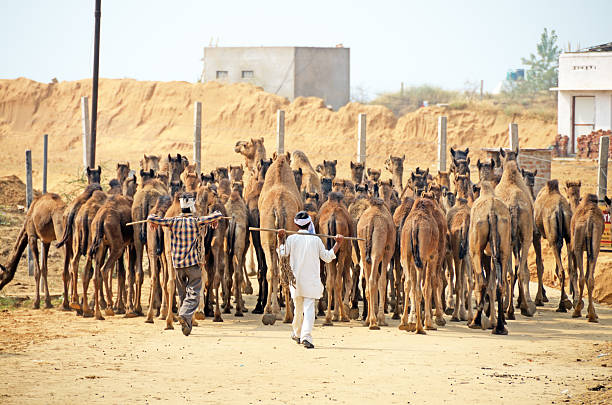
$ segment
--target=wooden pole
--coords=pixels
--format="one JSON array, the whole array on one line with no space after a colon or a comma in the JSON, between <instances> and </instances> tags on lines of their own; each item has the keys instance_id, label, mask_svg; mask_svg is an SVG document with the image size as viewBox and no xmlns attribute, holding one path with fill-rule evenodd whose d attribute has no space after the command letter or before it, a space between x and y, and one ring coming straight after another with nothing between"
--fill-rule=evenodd
<instances>
[{"instance_id":1,"label":"wooden pole","mask_svg":"<svg viewBox=\"0 0 612 405\"><path fill-rule=\"evenodd\" d=\"M438 119L438 160L439 164L438 167L438 171L446 171L447 151L447 116L440 116Z\"/></svg>"},{"instance_id":2,"label":"wooden pole","mask_svg":"<svg viewBox=\"0 0 612 405\"><path fill-rule=\"evenodd\" d=\"M599 149L598 172L598 197L599 201L603 201L607 193L607 177L608 167L609 135L600 137Z\"/></svg>"},{"instance_id":3,"label":"wooden pole","mask_svg":"<svg viewBox=\"0 0 612 405\"><path fill-rule=\"evenodd\" d=\"M26 213L32 203L33 199L32 173L32 165L31 150L26 150L25 155L26 177ZM32 251L29 245L28 247L28 272L29 276L34 276L34 259Z\"/></svg>"},{"instance_id":4,"label":"wooden pole","mask_svg":"<svg viewBox=\"0 0 612 405\"><path fill-rule=\"evenodd\" d=\"M101 9L101 0L96 0L94 17L95 17L94 49L93 73L92 92L92 116L91 123L90 142L89 146L90 150L89 154L88 167L95 169L96 138L98 99L98 88L99 66L100 31Z\"/></svg>"},{"instance_id":5,"label":"wooden pole","mask_svg":"<svg viewBox=\"0 0 612 405\"><path fill-rule=\"evenodd\" d=\"M202 111L201 106L201 102L197 101L194 104L194 142L193 146L194 150L194 160L196 167L196 172L199 177L201 170L201 115Z\"/></svg>"},{"instance_id":6,"label":"wooden pole","mask_svg":"<svg viewBox=\"0 0 612 405\"><path fill-rule=\"evenodd\" d=\"M277 155L283 154L285 150L284 146L285 128L285 111L278 109L277 112Z\"/></svg>"},{"instance_id":7,"label":"wooden pole","mask_svg":"<svg viewBox=\"0 0 612 405\"><path fill-rule=\"evenodd\" d=\"M126 226L130 226L132 225L146 223L150 221L147 219L143 220L142 220L126 223ZM233 217L226 216L223 216L215 218L218 219L225 219L229 220L233 218Z\"/></svg>"},{"instance_id":8,"label":"wooden pole","mask_svg":"<svg viewBox=\"0 0 612 405\"><path fill-rule=\"evenodd\" d=\"M509 145L511 150L515 152L518 152L519 148L518 125L519 124L514 123L510 123L509 126Z\"/></svg>"},{"instance_id":9,"label":"wooden pole","mask_svg":"<svg viewBox=\"0 0 612 405\"><path fill-rule=\"evenodd\" d=\"M481 80L480 85L480 100L484 99L483 98L483 88L484 80Z\"/></svg>"},{"instance_id":10,"label":"wooden pole","mask_svg":"<svg viewBox=\"0 0 612 405\"><path fill-rule=\"evenodd\" d=\"M48 156L48 134L44 134L43 141L43 175L42 192L43 194L47 193L47 174L48 164L47 160Z\"/></svg>"},{"instance_id":11,"label":"wooden pole","mask_svg":"<svg viewBox=\"0 0 612 405\"><path fill-rule=\"evenodd\" d=\"M83 168L85 172L89 162L90 139L90 131L89 108L88 97L81 97L82 123L82 134L83 156Z\"/></svg>"},{"instance_id":12,"label":"wooden pole","mask_svg":"<svg viewBox=\"0 0 612 405\"><path fill-rule=\"evenodd\" d=\"M254 231L274 232L278 233L279 229L253 227L249 227L249 230ZM313 236L321 237L326 238L335 238L337 235L333 235L310 233L300 233L300 235ZM352 237L344 236L345 241L346 240L365 241L365 239L356 237ZM285 233L289 235L298 233L297 231L293 231L285 230Z\"/></svg>"},{"instance_id":13,"label":"wooden pole","mask_svg":"<svg viewBox=\"0 0 612 405\"><path fill-rule=\"evenodd\" d=\"M366 160L366 131L367 121L366 114L362 113L358 117L358 129L357 158L357 162L365 164Z\"/></svg>"}]
</instances>

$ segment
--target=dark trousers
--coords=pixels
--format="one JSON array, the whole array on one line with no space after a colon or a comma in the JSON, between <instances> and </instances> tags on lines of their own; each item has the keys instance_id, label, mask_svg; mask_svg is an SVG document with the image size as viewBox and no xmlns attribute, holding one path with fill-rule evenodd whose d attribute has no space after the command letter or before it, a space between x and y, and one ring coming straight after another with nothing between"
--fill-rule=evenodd
<instances>
[{"instance_id":1,"label":"dark trousers","mask_svg":"<svg viewBox=\"0 0 612 405\"><path fill-rule=\"evenodd\" d=\"M201 275L201 267L197 265L192 267L176 268L177 278L176 280L180 303L179 316L184 317L189 325L190 327L192 324L192 318L195 311L197 310L199 303L202 284Z\"/></svg>"}]
</instances>

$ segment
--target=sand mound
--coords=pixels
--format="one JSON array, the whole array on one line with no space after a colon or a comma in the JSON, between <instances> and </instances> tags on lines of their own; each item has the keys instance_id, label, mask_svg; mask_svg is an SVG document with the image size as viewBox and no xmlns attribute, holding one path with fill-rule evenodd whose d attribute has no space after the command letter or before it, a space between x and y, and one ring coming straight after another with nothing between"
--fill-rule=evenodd
<instances>
[{"instance_id":1,"label":"sand mound","mask_svg":"<svg viewBox=\"0 0 612 405\"><path fill-rule=\"evenodd\" d=\"M14 175L10 175L6 176L0 177L0 206L4 206L13 208L17 205L26 206L26 201L25 195L26 191L26 185L21 180L21 179ZM34 196L40 195L40 191L34 190Z\"/></svg>"}]
</instances>

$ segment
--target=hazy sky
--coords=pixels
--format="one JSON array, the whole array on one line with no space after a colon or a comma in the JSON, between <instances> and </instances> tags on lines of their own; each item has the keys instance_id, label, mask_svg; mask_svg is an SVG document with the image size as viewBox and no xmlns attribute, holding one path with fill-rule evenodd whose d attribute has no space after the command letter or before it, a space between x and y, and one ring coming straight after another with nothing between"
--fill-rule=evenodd
<instances>
[{"instance_id":1,"label":"hazy sky","mask_svg":"<svg viewBox=\"0 0 612 405\"><path fill-rule=\"evenodd\" d=\"M454 89L464 89L466 81L477 82L484 78L486 90L492 90L510 68L521 67L520 59L533 51L544 27L556 30L563 48L570 40L574 48L578 43L583 47L612 41L612 1L541 0L485 1L335 1L282 1L250 0L184 1L102 0L100 76L107 78L127 78L168 81L172 80L195 81L201 73L203 48L212 40L220 46L334 46L339 43L351 48L351 87L362 86L371 93L398 89L402 81L408 84L432 84ZM92 74L94 15L94 0L0 0L0 78L26 77L46 83L56 76L60 81L87 78Z\"/></svg>"}]
</instances>

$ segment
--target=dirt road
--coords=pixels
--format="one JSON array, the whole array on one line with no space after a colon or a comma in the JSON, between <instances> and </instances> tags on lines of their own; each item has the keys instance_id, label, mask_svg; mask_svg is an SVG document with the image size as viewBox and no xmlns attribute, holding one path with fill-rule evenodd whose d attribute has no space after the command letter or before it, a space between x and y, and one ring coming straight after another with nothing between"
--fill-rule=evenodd
<instances>
[{"instance_id":1,"label":"dirt road","mask_svg":"<svg viewBox=\"0 0 612 405\"><path fill-rule=\"evenodd\" d=\"M314 330L315 350L306 350L289 339L289 325L263 326L259 317L251 314L242 319L226 314L224 323L214 323L209 319L202 321L189 337L184 337L179 329L164 331L162 321L146 325L143 318L127 319L118 316L102 321L79 318L75 314L51 310L11 309L0 313L0 403L158 403L162 402L213 403L366 403L524 403L610 403L612 390L612 308L597 305L600 323L594 324L555 312L559 292L549 289L550 302L531 319L520 316L509 324L510 335L506 337L491 336L490 331L470 330L462 323L451 323L425 336L418 336L397 330L397 320L378 331L370 331L355 321L324 328L318 319ZM253 308L253 296L248 296L247 306Z\"/></svg>"}]
</instances>

